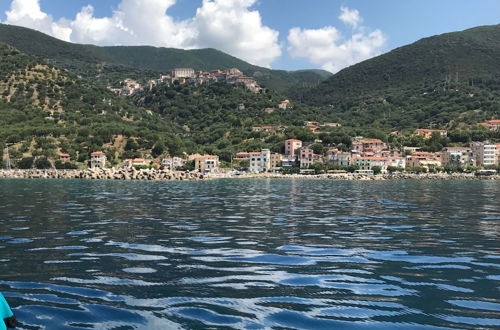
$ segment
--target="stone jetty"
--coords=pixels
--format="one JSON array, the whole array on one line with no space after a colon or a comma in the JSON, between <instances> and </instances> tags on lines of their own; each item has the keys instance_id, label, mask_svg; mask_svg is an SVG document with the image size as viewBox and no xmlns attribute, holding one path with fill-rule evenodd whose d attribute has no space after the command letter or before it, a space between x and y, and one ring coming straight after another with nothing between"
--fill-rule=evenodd
<instances>
[{"instance_id":1,"label":"stone jetty","mask_svg":"<svg viewBox=\"0 0 500 330\"><path fill-rule=\"evenodd\" d=\"M111 180L145 180L152 181L175 180L201 180L206 178L203 174L196 172L170 171L154 169L144 169L138 170L134 168L107 168L103 169L97 168L92 169L74 170L39 169L17 170L0 170L0 178L33 178L56 179L78 179Z\"/></svg>"}]
</instances>

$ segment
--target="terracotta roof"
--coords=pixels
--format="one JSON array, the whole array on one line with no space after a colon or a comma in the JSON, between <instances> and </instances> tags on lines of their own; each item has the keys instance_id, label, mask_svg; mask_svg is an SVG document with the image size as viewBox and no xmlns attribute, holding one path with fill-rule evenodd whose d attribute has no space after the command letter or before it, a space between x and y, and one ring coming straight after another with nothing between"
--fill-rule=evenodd
<instances>
[{"instance_id":1,"label":"terracotta roof","mask_svg":"<svg viewBox=\"0 0 500 330\"><path fill-rule=\"evenodd\" d=\"M95 151L97 152L93 152L89 155L93 156L97 156L104 155L104 153L100 151Z\"/></svg>"},{"instance_id":2,"label":"terracotta roof","mask_svg":"<svg viewBox=\"0 0 500 330\"><path fill-rule=\"evenodd\" d=\"M489 124L500 124L500 119L496 119L494 120L490 120L486 122Z\"/></svg>"},{"instance_id":3,"label":"terracotta roof","mask_svg":"<svg viewBox=\"0 0 500 330\"><path fill-rule=\"evenodd\" d=\"M303 142L301 140L293 139L289 139L284 142L286 142L290 141L291 142Z\"/></svg>"},{"instance_id":4,"label":"terracotta roof","mask_svg":"<svg viewBox=\"0 0 500 330\"><path fill-rule=\"evenodd\" d=\"M352 143L383 143L383 141L378 139L363 139L361 140L355 141Z\"/></svg>"},{"instance_id":5,"label":"terracotta roof","mask_svg":"<svg viewBox=\"0 0 500 330\"><path fill-rule=\"evenodd\" d=\"M357 157L353 158L353 160L388 160L388 158L386 157Z\"/></svg>"},{"instance_id":6,"label":"terracotta roof","mask_svg":"<svg viewBox=\"0 0 500 330\"><path fill-rule=\"evenodd\" d=\"M209 159L218 158L218 156L212 155L199 155L201 156L196 156L196 158L201 159Z\"/></svg>"},{"instance_id":7,"label":"terracotta roof","mask_svg":"<svg viewBox=\"0 0 500 330\"><path fill-rule=\"evenodd\" d=\"M61 153L60 152L59 157L70 157L70 155L66 153Z\"/></svg>"},{"instance_id":8,"label":"terracotta roof","mask_svg":"<svg viewBox=\"0 0 500 330\"><path fill-rule=\"evenodd\" d=\"M448 149L455 150L470 150L470 147L444 147L443 150L450 150Z\"/></svg>"}]
</instances>

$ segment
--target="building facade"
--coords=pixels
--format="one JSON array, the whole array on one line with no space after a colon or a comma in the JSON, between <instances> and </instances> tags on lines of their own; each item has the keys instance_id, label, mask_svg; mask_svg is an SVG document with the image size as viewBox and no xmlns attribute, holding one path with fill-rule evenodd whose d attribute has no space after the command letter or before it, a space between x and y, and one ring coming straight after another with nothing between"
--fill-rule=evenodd
<instances>
[{"instance_id":1,"label":"building facade","mask_svg":"<svg viewBox=\"0 0 500 330\"><path fill-rule=\"evenodd\" d=\"M258 154L252 155L250 159L250 166L249 168L250 172L255 173L261 173L270 171L272 167L271 166L271 153L269 149L262 149L262 151Z\"/></svg>"},{"instance_id":2,"label":"building facade","mask_svg":"<svg viewBox=\"0 0 500 330\"><path fill-rule=\"evenodd\" d=\"M497 145L484 142L471 142L470 146L474 160L474 165L479 167L484 166L493 166L497 165Z\"/></svg>"},{"instance_id":3,"label":"building facade","mask_svg":"<svg viewBox=\"0 0 500 330\"><path fill-rule=\"evenodd\" d=\"M97 151L98 152L93 152L89 155L91 156L90 165L91 168L104 168L106 164L106 156L103 152Z\"/></svg>"},{"instance_id":4,"label":"building facade","mask_svg":"<svg viewBox=\"0 0 500 330\"><path fill-rule=\"evenodd\" d=\"M471 148L467 147L445 147L442 151L442 165L445 166L463 167L470 166L474 166L476 162L475 161L472 154Z\"/></svg>"},{"instance_id":5,"label":"building facade","mask_svg":"<svg viewBox=\"0 0 500 330\"><path fill-rule=\"evenodd\" d=\"M199 155L194 158L195 162L195 171L197 171L205 174L212 173L218 173L219 171L219 157L214 155Z\"/></svg>"},{"instance_id":6,"label":"building facade","mask_svg":"<svg viewBox=\"0 0 500 330\"><path fill-rule=\"evenodd\" d=\"M290 139L285 141L285 155L294 158L292 157L296 157L297 154L297 150L302 147L302 140Z\"/></svg>"}]
</instances>

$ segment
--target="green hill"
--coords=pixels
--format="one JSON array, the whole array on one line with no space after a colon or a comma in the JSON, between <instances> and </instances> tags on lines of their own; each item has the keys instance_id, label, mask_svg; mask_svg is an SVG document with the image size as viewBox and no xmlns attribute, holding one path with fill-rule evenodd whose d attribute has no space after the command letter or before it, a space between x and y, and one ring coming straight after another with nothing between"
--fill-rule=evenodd
<instances>
[{"instance_id":1,"label":"green hill","mask_svg":"<svg viewBox=\"0 0 500 330\"><path fill-rule=\"evenodd\" d=\"M472 123L500 116L500 25L479 27L459 32L448 33L423 39L414 43L394 50L390 52L344 69L321 83L317 87L296 92L295 98L314 105L327 107L342 120L358 125L373 124L389 127L410 127L435 125L448 126L461 122Z\"/></svg>"},{"instance_id":2,"label":"green hill","mask_svg":"<svg viewBox=\"0 0 500 330\"><path fill-rule=\"evenodd\" d=\"M344 69L321 83L318 87L311 90L308 101L317 104L329 104L347 96L365 94L392 88L398 88L412 86L444 87L448 83L466 83L500 77L500 25L478 27L460 32L449 33L422 39L412 44L398 48L390 52Z\"/></svg>"},{"instance_id":3,"label":"green hill","mask_svg":"<svg viewBox=\"0 0 500 330\"><path fill-rule=\"evenodd\" d=\"M70 153L73 160L85 161L91 151L102 150L107 152L109 159L150 153L156 144L172 145L172 151L176 151L176 134L179 130L175 125L155 114L136 107L123 98L118 97L104 88L96 85L90 80L80 78L69 72L62 70L40 59L24 54L9 46L0 43L0 120L0 151L6 143L13 144L12 157L19 159L26 155L56 159L58 152ZM165 146L164 151L170 150Z\"/></svg>"},{"instance_id":4,"label":"green hill","mask_svg":"<svg viewBox=\"0 0 500 330\"><path fill-rule=\"evenodd\" d=\"M136 79L145 79L155 77L161 73L165 73L176 67L191 67L198 70L208 70L238 68L246 74L255 77L260 84L269 88L284 91L298 84L316 84L328 77L331 73L320 70L305 70L294 72L268 69L252 65L235 57L214 49L187 50L144 46L125 46L103 47L76 44L65 42L36 31L22 27L0 24L0 41L10 45L27 54L46 59L62 68L68 69L77 74L86 77L97 77L106 83L129 77Z\"/></svg>"}]
</instances>

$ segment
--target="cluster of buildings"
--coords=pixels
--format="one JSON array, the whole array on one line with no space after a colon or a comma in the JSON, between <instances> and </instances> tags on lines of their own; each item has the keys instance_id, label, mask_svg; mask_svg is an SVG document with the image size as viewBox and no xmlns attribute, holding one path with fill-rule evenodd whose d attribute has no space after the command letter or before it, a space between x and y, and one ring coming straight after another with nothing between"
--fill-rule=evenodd
<instances>
[{"instance_id":1,"label":"cluster of buildings","mask_svg":"<svg viewBox=\"0 0 500 330\"><path fill-rule=\"evenodd\" d=\"M258 92L262 89L255 80L254 78L246 76L238 69L234 68L226 70L200 71L189 68L176 68L172 70L170 74L161 75L159 79L149 80L149 87L151 88L160 83L171 85L175 83L183 84L204 85L208 85L219 82L223 82L236 85L242 85L254 92Z\"/></svg>"},{"instance_id":2,"label":"cluster of buildings","mask_svg":"<svg viewBox=\"0 0 500 330\"><path fill-rule=\"evenodd\" d=\"M238 69L234 68L227 70L200 71L189 68L175 68L168 74L162 75L157 79L150 80L148 83L150 89L161 83L169 85L177 84L190 84L198 86L203 85L208 85L219 82L223 82L235 85L241 85L254 92L258 92L262 89L258 84L254 78L246 76ZM128 78L121 82L121 88L114 88L108 87L109 90L120 96L128 96L144 92L143 86L136 81ZM286 104L282 104L278 107L286 107Z\"/></svg>"},{"instance_id":3,"label":"cluster of buildings","mask_svg":"<svg viewBox=\"0 0 500 330\"><path fill-rule=\"evenodd\" d=\"M353 165L358 167L360 171L368 171L377 166L385 173L389 167L400 168L420 168L434 169L447 166L458 167L474 166L479 167L497 166L500 162L500 145L486 142L472 142L469 147L446 147L440 152L423 152L416 148L405 148L406 156L391 148L384 142L378 139L367 139L359 138L352 142L351 151L342 151L334 147L329 148L325 154L316 154L310 144L294 139L285 140L285 155L273 153L268 149L263 149L259 152L243 152L237 153L233 161L245 159L249 160L249 172L255 173L276 171L282 168L298 167L307 168L316 163L334 166L345 167Z\"/></svg>"},{"instance_id":4,"label":"cluster of buildings","mask_svg":"<svg viewBox=\"0 0 500 330\"><path fill-rule=\"evenodd\" d=\"M130 96L135 94L144 92L144 90L141 84L140 84L136 81L128 78L121 82L121 87L119 88L114 88L108 87L109 90L120 96Z\"/></svg>"}]
</instances>

